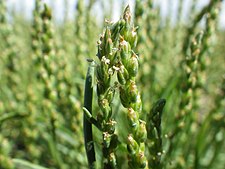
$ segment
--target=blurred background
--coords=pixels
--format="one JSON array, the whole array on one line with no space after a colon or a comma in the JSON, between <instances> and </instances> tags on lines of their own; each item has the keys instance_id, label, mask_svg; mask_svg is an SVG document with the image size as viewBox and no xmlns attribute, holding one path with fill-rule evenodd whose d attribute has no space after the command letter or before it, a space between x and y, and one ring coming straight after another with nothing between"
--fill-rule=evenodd
<instances>
[{"instance_id":1,"label":"blurred background","mask_svg":"<svg viewBox=\"0 0 225 169\"><path fill-rule=\"evenodd\" d=\"M53 10L54 19L58 22L62 22L65 17L66 14L68 18L72 19L74 16L74 12L77 1L75 0L43 0L43 2L45 2L49 5L50 5ZM26 17L27 19L31 19L32 17L32 11L34 8L35 4L33 0L8 0L7 3L7 7L9 11L13 12L13 11L22 16ZM173 23L176 22L178 8L179 0L159 0L154 2L155 5L160 7L162 9L160 15L164 18L168 15L172 16ZM114 10L112 10L112 20L116 20L120 15L119 10L121 10L121 6L123 3L128 4L130 5L133 10L134 10L135 1L133 0L125 0L127 1L115 0L114 1L110 0L113 2L113 6ZM184 0L183 2L184 8L182 12L181 17L184 23L188 18L187 17L190 12L191 4L191 0ZM97 2L94 6L92 10L96 10L95 15L98 19L99 18L103 19L103 13L100 9L102 8L102 4L101 2ZM225 3L223 3L219 18L219 26L223 28L225 28ZM196 2L196 8L199 10L204 6L208 4L209 0L200 0ZM109 2L107 1L108 2L104 2L107 7L109 8ZM65 12L65 8L69 8L67 9L67 13ZM88 0L86 0L85 3L88 3Z\"/></svg>"}]
</instances>

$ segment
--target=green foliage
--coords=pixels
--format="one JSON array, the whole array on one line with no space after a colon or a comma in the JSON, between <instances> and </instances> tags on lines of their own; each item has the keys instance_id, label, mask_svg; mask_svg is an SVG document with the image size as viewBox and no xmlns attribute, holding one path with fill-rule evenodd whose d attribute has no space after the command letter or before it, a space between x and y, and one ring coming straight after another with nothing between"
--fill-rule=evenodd
<instances>
[{"instance_id":1,"label":"green foliage","mask_svg":"<svg viewBox=\"0 0 225 169\"><path fill-rule=\"evenodd\" d=\"M188 21L184 23L181 17L184 9L183 0L179 0L176 23L172 23L171 13L165 20L160 16L161 8L152 0L136 0L133 13L129 6L116 13L122 13L117 22L106 21L102 23L102 18L95 18L96 10L98 5L102 6L102 16L112 18L112 13L115 9L113 0L108 3L98 0L92 0L88 1L78 0L75 9L73 18L68 17L69 1L65 0L65 16L63 22L57 22L51 8L41 0L35 0L32 20L28 20L7 9L6 0L0 0L0 7L0 169L61 169L112 168L187 169L223 169L225 165L225 61L224 52L225 34L224 30L218 28L218 20L223 0L211 0L206 6L201 9L196 8L197 0L192 0L191 8L188 17Z\"/></svg>"}]
</instances>

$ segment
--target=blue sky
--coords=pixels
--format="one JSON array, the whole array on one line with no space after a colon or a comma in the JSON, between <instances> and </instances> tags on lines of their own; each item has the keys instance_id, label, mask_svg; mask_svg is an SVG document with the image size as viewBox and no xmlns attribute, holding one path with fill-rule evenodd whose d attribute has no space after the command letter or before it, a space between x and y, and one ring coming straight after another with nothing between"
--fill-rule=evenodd
<instances>
[{"instance_id":1,"label":"blue sky","mask_svg":"<svg viewBox=\"0 0 225 169\"><path fill-rule=\"evenodd\" d=\"M22 11L25 13L26 17L30 18L32 14L32 11L34 7L34 1L36 0L7 0L7 5L8 9L15 9L18 11ZM45 2L49 4L49 5L53 5L55 10L53 11L54 13L55 18L59 21L63 19L63 15L64 11L63 12L64 1L66 0L42 0ZM170 7L172 6L172 10L176 11L177 5L179 0L157 0L157 4L161 6L162 10L161 16L166 16ZM224 27L225 29L225 2L223 2L222 7L222 9L219 22L220 26ZM68 0L69 6L69 17L73 17L73 12L76 2L76 0ZM210 1L208 0L198 0L197 7L200 9ZM120 8L121 0L114 0L114 9L116 9ZM114 20L119 18L119 11L121 10L114 10L113 17ZM134 0L126 0L125 2L131 6L133 9L134 5ZM185 6L187 7L189 6L190 0L184 0ZM188 7L184 9L183 17L185 17L188 11ZM101 5L97 4L95 6L95 11L99 11L100 6ZM96 12L96 17L100 17L101 15L100 13ZM174 12L174 18L176 14L175 12Z\"/></svg>"}]
</instances>

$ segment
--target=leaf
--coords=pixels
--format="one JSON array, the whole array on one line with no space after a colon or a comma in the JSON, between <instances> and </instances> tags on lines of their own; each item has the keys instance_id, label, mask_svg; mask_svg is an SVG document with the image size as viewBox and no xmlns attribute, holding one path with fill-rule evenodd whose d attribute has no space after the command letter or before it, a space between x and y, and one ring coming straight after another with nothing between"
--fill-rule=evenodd
<instances>
[{"instance_id":1,"label":"leaf","mask_svg":"<svg viewBox=\"0 0 225 169\"><path fill-rule=\"evenodd\" d=\"M16 169L49 169L47 168L46 168L42 166L35 164L32 163L28 161L21 159L13 159L13 164L14 164Z\"/></svg>"}]
</instances>

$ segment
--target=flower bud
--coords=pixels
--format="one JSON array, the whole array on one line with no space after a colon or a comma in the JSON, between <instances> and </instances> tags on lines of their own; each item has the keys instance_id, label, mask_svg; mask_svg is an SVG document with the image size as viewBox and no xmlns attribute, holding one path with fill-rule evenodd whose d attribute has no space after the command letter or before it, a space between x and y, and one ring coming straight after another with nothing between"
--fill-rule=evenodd
<instances>
[{"instance_id":1,"label":"flower bud","mask_svg":"<svg viewBox=\"0 0 225 169\"><path fill-rule=\"evenodd\" d=\"M122 71L123 70L119 70L118 72L117 70L117 78L119 82L121 85L125 85L126 81L126 80Z\"/></svg>"},{"instance_id":2,"label":"flower bud","mask_svg":"<svg viewBox=\"0 0 225 169\"><path fill-rule=\"evenodd\" d=\"M117 168L116 165L117 165L116 161L116 157L114 153L110 153L109 158L110 169L111 168Z\"/></svg>"},{"instance_id":3,"label":"flower bud","mask_svg":"<svg viewBox=\"0 0 225 169\"><path fill-rule=\"evenodd\" d=\"M137 84L136 86L135 81L131 81L131 79L128 83L127 81L126 88L127 86L127 90L128 94L127 92L130 101L134 103L135 101L136 103L139 93L137 88Z\"/></svg>"},{"instance_id":4,"label":"flower bud","mask_svg":"<svg viewBox=\"0 0 225 169\"><path fill-rule=\"evenodd\" d=\"M145 142L145 141L147 137L146 123L145 122L140 120L139 127L135 134L135 137L137 141L141 142Z\"/></svg>"},{"instance_id":5,"label":"flower bud","mask_svg":"<svg viewBox=\"0 0 225 169\"><path fill-rule=\"evenodd\" d=\"M111 38L108 38L106 44L105 48L106 47L105 49L107 58L112 62L114 58L112 57L114 56L113 53L113 43Z\"/></svg>"},{"instance_id":6,"label":"flower bud","mask_svg":"<svg viewBox=\"0 0 225 169\"><path fill-rule=\"evenodd\" d=\"M138 144L134 139L130 133L128 136L127 148L128 152L132 155L136 154L138 152L139 146Z\"/></svg>"},{"instance_id":7,"label":"flower bud","mask_svg":"<svg viewBox=\"0 0 225 169\"><path fill-rule=\"evenodd\" d=\"M124 87L122 86L118 89L120 89L120 99L122 104L125 108L129 108L130 106L130 102L126 93L126 91Z\"/></svg>"},{"instance_id":8,"label":"flower bud","mask_svg":"<svg viewBox=\"0 0 225 169\"><path fill-rule=\"evenodd\" d=\"M132 50L137 44L137 40L138 38L136 30L138 28L133 28L129 35L128 40L128 42L130 43Z\"/></svg>"},{"instance_id":9,"label":"flower bud","mask_svg":"<svg viewBox=\"0 0 225 169\"><path fill-rule=\"evenodd\" d=\"M110 37L111 39L111 33L109 28L107 26L105 31L103 41L105 47L107 43L107 41Z\"/></svg>"},{"instance_id":10,"label":"flower bud","mask_svg":"<svg viewBox=\"0 0 225 169\"><path fill-rule=\"evenodd\" d=\"M103 132L103 145L105 148L109 148L111 139L111 135L107 132Z\"/></svg>"},{"instance_id":11,"label":"flower bud","mask_svg":"<svg viewBox=\"0 0 225 169\"><path fill-rule=\"evenodd\" d=\"M106 121L109 117L110 117L112 112L111 109L111 108L107 99L103 99L99 101L99 105L103 113L103 116Z\"/></svg>"},{"instance_id":12,"label":"flower bud","mask_svg":"<svg viewBox=\"0 0 225 169\"><path fill-rule=\"evenodd\" d=\"M112 25L111 29L112 35L111 33L111 38L114 43L115 46L115 42L117 42L118 37L119 39L121 27L123 27L124 22L123 24L122 20L121 20Z\"/></svg>"},{"instance_id":13,"label":"flower bud","mask_svg":"<svg viewBox=\"0 0 225 169\"><path fill-rule=\"evenodd\" d=\"M102 47L102 41L100 40L98 41L97 42L97 46L98 50L97 54L96 54L99 59L100 60L103 58L101 57L105 55L103 50Z\"/></svg>"},{"instance_id":14,"label":"flower bud","mask_svg":"<svg viewBox=\"0 0 225 169\"><path fill-rule=\"evenodd\" d=\"M140 152L136 154L136 156L135 160L138 167L139 168L145 168L147 164L147 160L144 154L144 152Z\"/></svg>"},{"instance_id":15,"label":"flower bud","mask_svg":"<svg viewBox=\"0 0 225 169\"><path fill-rule=\"evenodd\" d=\"M133 111L141 112L142 108L142 102L140 96L140 94L138 94L136 102L131 104L131 107L135 110Z\"/></svg>"},{"instance_id":16,"label":"flower bud","mask_svg":"<svg viewBox=\"0 0 225 169\"><path fill-rule=\"evenodd\" d=\"M130 125L135 132L136 130L139 126L139 120L138 122L139 117L138 113L133 110L132 108L128 108L127 119L128 119L129 127Z\"/></svg>"},{"instance_id":17,"label":"flower bud","mask_svg":"<svg viewBox=\"0 0 225 169\"><path fill-rule=\"evenodd\" d=\"M121 37L119 46L120 50L120 54L122 63L125 65L127 64L127 61L130 57L131 53L131 49L130 44Z\"/></svg>"},{"instance_id":18,"label":"flower bud","mask_svg":"<svg viewBox=\"0 0 225 169\"><path fill-rule=\"evenodd\" d=\"M131 21L131 14L130 7L128 4L125 9L123 14L123 18L125 21L125 23L126 21L129 25Z\"/></svg>"},{"instance_id":19,"label":"flower bud","mask_svg":"<svg viewBox=\"0 0 225 169\"><path fill-rule=\"evenodd\" d=\"M116 121L115 121L111 119L106 123L105 128L104 130L108 132L109 134L113 134L115 130L115 127Z\"/></svg>"},{"instance_id":20,"label":"flower bud","mask_svg":"<svg viewBox=\"0 0 225 169\"><path fill-rule=\"evenodd\" d=\"M120 84L125 85L127 80L128 80L129 76L128 72L124 66L122 64L119 68L119 70L117 72L117 77Z\"/></svg>"},{"instance_id":21,"label":"flower bud","mask_svg":"<svg viewBox=\"0 0 225 169\"><path fill-rule=\"evenodd\" d=\"M137 75L138 71L139 64L138 61L138 57L134 52L133 54L129 60L127 61L127 65L124 67L126 67L128 72L130 76L135 77Z\"/></svg>"},{"instance_id":22,"label":"flower bud","mask_svg":"<svg viewBox=\"0 0 225 169\"><path fill-rule=\"evenodd\" d=\"M104 95L104 98L108 100L108 101L110 105L113 100L115 93L115 89L112 87L110 87L110 89L109 87Z\"/></svg>"},{"instance_id":23,"label":"flower bud","mask_svg":"<svg viewBox=\"0 0 225 169\"><path fill-rule=\"evenodd\" d=\"M107 59L104 55L101 60L101 68L102 68L101 72L103 75L106 71L107 74L109 67L110 61L111 60Z\"/></svg>"}]
</instances>

